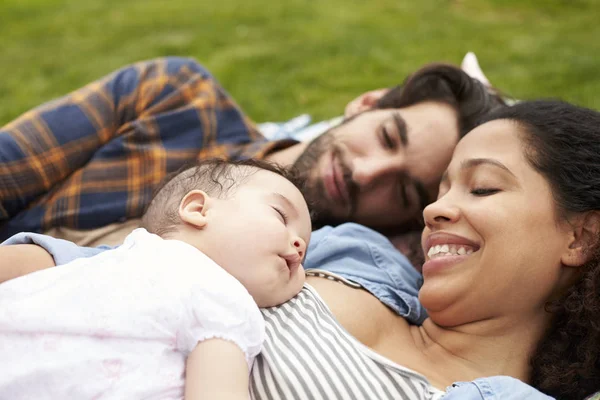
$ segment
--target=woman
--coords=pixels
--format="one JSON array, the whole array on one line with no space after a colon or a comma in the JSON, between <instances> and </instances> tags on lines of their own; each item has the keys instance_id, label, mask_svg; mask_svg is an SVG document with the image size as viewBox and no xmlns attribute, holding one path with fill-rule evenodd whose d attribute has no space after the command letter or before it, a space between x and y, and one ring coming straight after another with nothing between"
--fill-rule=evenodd
<instances>
[{"instance_id":1,"label":"woman","mask_svg":"<svg viewBox=\"0 0 600 400\"><path fill-rule=\"evenodd\" d=\"M421 277L382 235L352 223L314 233L307 263L322 269L309 271L308 285L289 303L262 311L267 324L267 342L251 373L251 395L256 399L442 398L446 387L458 381L476 381L482 377L503 375L527 382L549 395L563 399L581 399L600 388L600 300L597 295L600 289L600 114L562 102L527 102L498 112L460 141L440 188L439 199L425 209L423 284L418 293ZM57 265L67 260L57 242L44 243L45 239L29 235L52 254ZM483 393L503 399L489 384ZM538 393L535 399L548 398ZM74 256L74 248L65 250Z\"/></svg>"},{"instance_id":2,"label":"woman","mask_svg":"<svg viewBox=\"0 0 600 400\"><path fill-rule=\"evenodd\" d=\"M413 325L423 318L410 285L418 282L407 270L398 277L391 251L372 231L348 225L315 234L307 263L329 270L307 279L310 286L288 304L264 311L269 339L253 372L252 390L255 398L398 398L437 398L445 386L486 376L507 375L529 383L545 393L563 399L581 399L600 388L600 243L600 113L563 103L542 101L523 103L488 116L487 121L464 137L459 143L440 188L439 199L424 210L423 250L427 254L419 300L430 316L420 325ZM395 291L373 284L368 292L334 277L333 271L365 286L381 277L366 276L373 270L371 263L387 269L387 282L394 282ZM337 251L354 245L354 254Z\"/></svg>"}]
</instances>

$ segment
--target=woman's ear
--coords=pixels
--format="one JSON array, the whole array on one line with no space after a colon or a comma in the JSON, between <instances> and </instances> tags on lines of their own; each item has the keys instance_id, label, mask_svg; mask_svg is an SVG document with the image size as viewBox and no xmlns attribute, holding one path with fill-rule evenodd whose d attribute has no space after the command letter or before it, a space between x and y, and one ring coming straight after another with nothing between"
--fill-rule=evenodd
<instances>
[{"instance_id":1,"label":"woman's ear","mask_svg":"<svg viewBox=\"0 0 600 400\"><path fill-rule=\"evenodd\" d=\"M198 190L192 190L186 194L180 203L178 211L180 217L184 224L192 225L194 227L198 229L203 229L207 223L206 213L211 205L211 199L204 191Z\"/></svg>"},{"instance_id":2,"label":"woman's ear","mask_svg":"<svg viewBox=\"0 0 600 400\"><path fill-rule=\"evenodd\" d=\"M571 237L568 248L561 261L564 265L572 267L578 267L586 263L592 255L592 251L597 247L600 236L600 211L589 211L576 218L572 223Z\"/></svg>"}]
</instances>

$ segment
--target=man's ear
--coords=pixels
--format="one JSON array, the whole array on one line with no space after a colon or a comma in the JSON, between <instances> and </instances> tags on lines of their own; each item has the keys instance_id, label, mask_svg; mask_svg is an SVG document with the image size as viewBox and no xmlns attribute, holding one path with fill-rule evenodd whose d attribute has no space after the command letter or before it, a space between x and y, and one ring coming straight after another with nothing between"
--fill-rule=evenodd
<instances>
[{"instance_id":1,"label":"man's ear","mask_svg":"<svg viewBox=\"0 0 600 400\"><path fill-rule=\"evenodd\" d=\"M389 90L389 88L378 89L369 91L362 94L349 103L346 107L345 112L345 117L350 117L367 110L372 108L376 105L378 100L386 94Z\"/></svg>"},{"instance_id":2,"label":"man's ear","mask_svg":"<svg viewBox=\"0 0 600 400\"><path fill-rule=\"evenodd\" d=\"M564 265L572 267L578 267L586 263L592 255L593 251L598 244L600 233L600 212L596 211L589 211L576 218L572 223L571 237L567 251L563 256L561 261Z\"/></svg>"},{"instance_id":3,"label":"man's ear","mask_svg":"<svg viewBox=\"0 0 600 400\"><path fill-rule=\"evenodd\" d=\"M181 201L179 206L178 213L183 223L191 225L197 229L201 229L205 227L207 223L206 213L211 205L211 199L204 191L198 190L192 190L185 195Z\"/></svg>"}]
</instances>

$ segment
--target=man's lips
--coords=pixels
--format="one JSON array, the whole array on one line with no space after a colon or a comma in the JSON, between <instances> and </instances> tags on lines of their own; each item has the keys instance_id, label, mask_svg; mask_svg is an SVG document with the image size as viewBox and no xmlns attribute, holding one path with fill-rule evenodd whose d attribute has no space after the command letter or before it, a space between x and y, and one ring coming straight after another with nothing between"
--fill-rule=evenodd
<instances>
[{"instance_id":1,"label":"man's lips","mask_svg":"<svg viewBox=\"0 0 600 400\"><path fill-rule=\"evenodd\" d=\"M332 153L324 175L324 183L328 196L335 202L347 206L350 202L348 187L344 178L344 173L339 161L339 159L333 151Z\"/></svg>"}]
</instances>

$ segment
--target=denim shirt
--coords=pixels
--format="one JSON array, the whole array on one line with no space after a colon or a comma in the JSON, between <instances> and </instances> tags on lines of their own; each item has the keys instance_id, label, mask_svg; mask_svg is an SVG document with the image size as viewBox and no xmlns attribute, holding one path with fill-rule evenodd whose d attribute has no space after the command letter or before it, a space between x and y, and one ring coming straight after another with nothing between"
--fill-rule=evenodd
<instances>
[{"instance_id":1,"label":"denim shirt","mask_svg":"<svg viewBox=\"0 0 600 400\"><path fill-rule=\"evenodd\" d=\"M397 251L386 237L364 226L352 223L347 223L334 227L327 226L312 233L304 266L306 270L317 269L334 273L346 279L359 284L398 314L414 324L420 325L427 317L426 311L418 300L418 291L423 281L421 274L415 269L404 255Z\"/></svg>"},{"instance_id":2,"label":"denim shirt","mask_svg":"<svg viewBox=\"0 0 600 400\"><path fill-rule=\"evenodd\" d=\"M325 227L313 233L307 253L305 264L307 270L316 268L334 273L344 278L358 283L389 307L412 323L419 324L427 317L425 310L418 301L418 291L422 283L422 277L404 256L396 250L386 237L370 229L354 223L348 223L335 227ZM486 378L481 378L471 382L458 382L447 388L447 394L442 398L446 400L515 400L519 399L540 400L554 400L513 377L497 376ZM25 244L36 244L42 247L52 255L57 266L65 264L78 258L93 256L111 248L106 246L95 248L80 247L70 242L35 233L19 233L5 241L2 245Z\"/></svg>"}]
</instances>

